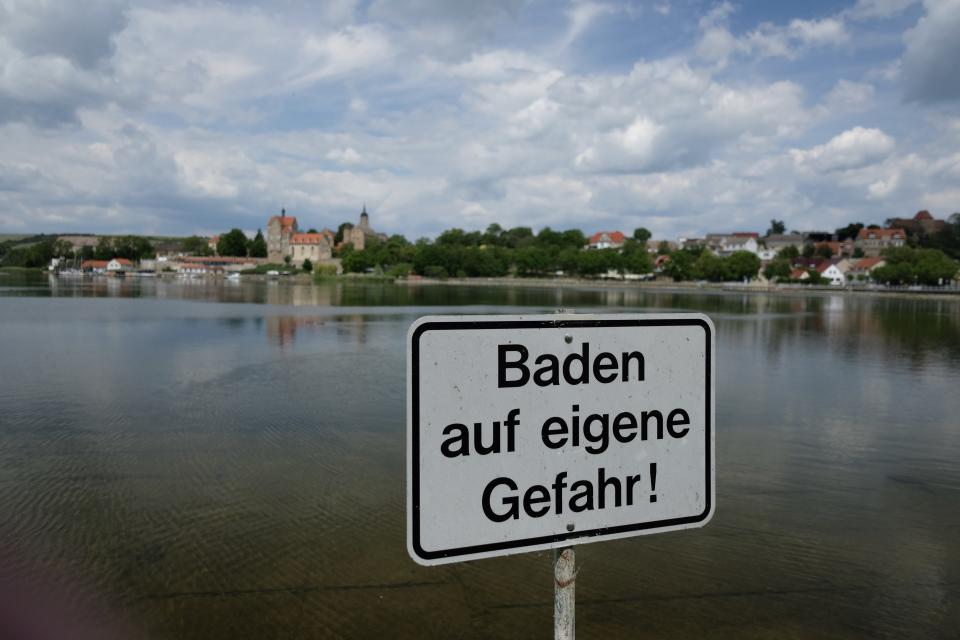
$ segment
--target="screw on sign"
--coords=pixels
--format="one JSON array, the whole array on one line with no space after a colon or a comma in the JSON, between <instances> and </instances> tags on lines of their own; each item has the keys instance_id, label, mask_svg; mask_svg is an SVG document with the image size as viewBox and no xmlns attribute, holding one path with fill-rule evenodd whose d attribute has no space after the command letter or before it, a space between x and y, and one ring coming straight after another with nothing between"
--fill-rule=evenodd
<instances>
[{"instance_id":1,"label":"screw on sign","mask_svg":"<svg viewBox=\"0 0 960 640\"><path fill-rule=\"evenodd\" d=\"M418 319L408 332L407 533L408 551L417 563L432 565L547 549L564 549L557 560L556 609L559 623L572 634L574 555L569 545L700 527L709 522L715 508L714 421L714 327L704 314L559 314L534 316L437 316Z\"/></svg>"}]
</instances>

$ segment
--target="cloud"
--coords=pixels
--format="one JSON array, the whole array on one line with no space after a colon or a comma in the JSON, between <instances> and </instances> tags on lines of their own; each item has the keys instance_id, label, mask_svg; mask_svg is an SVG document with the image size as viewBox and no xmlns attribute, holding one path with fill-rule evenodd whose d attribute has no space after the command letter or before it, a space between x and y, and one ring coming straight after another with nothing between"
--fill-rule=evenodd
<instances>
[{"instance_id":1,"label":"cloud","mask_svg":"<svg viewBox=\"0 0 960 640\"><path fill-rule=\"evenodd\" d=\"M797 167L812 169L821 172L839 171L860 168L867 165L876 163L888 156L895 146L895 141L881 130L870 128L854 127L834 137L826 143L806 150L792 149L790 153Z\"/></svg>"},{"instance_id":2,"label":"cloud","mask_svg":"<svg viewBox=\"0 0 960 640\"><path fill-rule=\"evenodd\" d=\"M627 229L646 225L662 237L734 228L763 228L772 216L803 229L828 226L843 219L882 219L932 197L940 204L960 178L955 118L929 106L929 97L904 103L896 93L907 80L910 57L937 43L942 9L932 5L905 41L901 77L876 71L898 68L899 39L890 44L890 23L857 19L851 14L787 16L778 24L763 22L752 8L721 3L702 16L675 2L666 18L651 5L641 10L612 3L455 3L419 0L411 4L340 2L221 3L208 0L90 5L95 25L76 15L83 32L72 41L53 38L64 22L54 4L0 3L0 229L202 233L262 227L268 213L285 206L310 226L329 226L354 218L365 200L376 228L418 237L454 224L479 228L488 224ZM824 64L824 53L843 50L843 65Z\"/></svg>"},{"instance_id":3,"label":"cloud","mask_svg":"<svg viewBox=\"0 0 960 640\"><path fill-rule=\"evenodd\" d=\"M114 48L112 38L124 28L127 22L125 2L117 0L91 0L80 3L64 3L48 0L14 0L6 6L0 4L0 38L6 39L26 56L49 56L63 58L79 68L90 69L101 63L112 55Z\"/></svg>"},{"instance_id":4,"label":"cloud","mask_svg":"<svg viewBox=\"0 0 960 640\"><path fill-rule=\"evenodd\" d=\"M955 0L926 0L924 4L925 12L916 25L904 34L905 51L901 63L901 75L907 99L922 102L934 102L960 99L960 76L957 72L956 60L960 60L960 40L957 36L960 31L960 3Z\"/></svg>"},{"instance_id":5,"label":"cloud","mask_svg":"<svg viewBox=\"0 0 960 640\"><path fill-rule=\"evenodd\" d=\"M851 18L856 20L860 20L889 18L898 15L910 7L916 4L918 0L858 0L855 6L848 12Z\"/></svg>"}]
</instances>

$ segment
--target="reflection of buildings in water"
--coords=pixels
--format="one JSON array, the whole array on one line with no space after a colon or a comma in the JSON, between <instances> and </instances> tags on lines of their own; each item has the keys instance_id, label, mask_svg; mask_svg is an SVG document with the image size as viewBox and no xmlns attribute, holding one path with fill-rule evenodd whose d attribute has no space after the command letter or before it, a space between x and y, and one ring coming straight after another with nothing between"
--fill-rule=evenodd
<instances>
[{"instance_id":1,"label":"reflection of buildings in water","mask_svg":"<svg viewBox=\"0 0 960 640\"><path fill-rule=\"evenodd\" d=\"M342 288L339 284L335 286L316 286L312 284L298 284L281 281L269 280L266 287L265 303L273 305L311 306L335 306L341 304Z\"/></svg>"},{"instance_id":2,"label":"reflection of buildings in water","mask_svg":"<svg viewBox=\"0 0 960 640\"><path fill-rule=\"evenodd\" d=\"M354 314L346 316L340 316L335 318L337 335L342 342L352 342L357 346L365 346L368 338L368 324L364 315L360 314Z\"/></svg>"},{"instance_id":3,"label":"reflection of buildings in water","mask_svg":"<svg viewBox=\"0 0 960 640\"><path fill-rule=\"evenodd\" d=\"M317 317L307 316L268 316L266 319L266 334L269 340L280 346L284 346L295 342L297 332L302 329L313 329L321 326L325 323L325 319Z\"/></svg>"}]
</instances>

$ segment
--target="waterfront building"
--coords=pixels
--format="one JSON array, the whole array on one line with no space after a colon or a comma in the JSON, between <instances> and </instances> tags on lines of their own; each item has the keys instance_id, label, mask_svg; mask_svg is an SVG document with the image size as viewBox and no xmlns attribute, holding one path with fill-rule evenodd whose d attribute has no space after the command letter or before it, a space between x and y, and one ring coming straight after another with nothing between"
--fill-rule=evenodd
<instances>
[{"instance_id":1,"label":"waterfront building","mask_svg":"<svg viewBox=\"0 0 960 640\"><path fill-rule=\"evenodd\" d=\"M307 258L315 265L332 259L332 253L335 235L328 228L315 233L294 233L290 235L289 246L289 254L291 258L291 264L300 267Z\"/></svg>"},{"instance_id":2,"label":"waterfront building","mask_svg":"<svg viewBox=\"0 0 960 640\"><path fill-rule=\"evenodd\" d=\"M593 249L598 249L619 248L623 246L626 239L624 234L619 231L612 231L610 232L603 231L592 234L588 242L588 248Z\"/></svg>"}]
</instances>

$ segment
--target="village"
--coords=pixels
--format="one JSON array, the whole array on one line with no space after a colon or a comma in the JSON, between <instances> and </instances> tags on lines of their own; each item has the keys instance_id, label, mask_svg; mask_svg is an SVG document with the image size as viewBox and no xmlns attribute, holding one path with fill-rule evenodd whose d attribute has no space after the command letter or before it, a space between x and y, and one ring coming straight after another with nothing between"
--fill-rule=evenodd
<instances>
[{"instance_id":1,"label":"village","mask_svg":"<svg viewBox=\"0 0 960 640\"><path fill-rule=\"evenodd\" d=\"M99 275L114 277L151 277L166 275L190 278L213 277L239 278L241 274L257 274L275 277L307 272L337 275L347 272L378 273L403 277L460 277L499 276L556 277L584 276L596 279L635 281L666 280L702 280L839 286L890 282L889 276L877 278L889 264L891 250L920 246L942 235L956 223L938 219L925 209L910 217L887 219L885 226L853 224L835 231L787 232L784 223L774 220L765 234L751 231L706 234L702 237L682 237L675 240L652 239L648 230L639 227L629 236L621 231L598 231L586 236L578 231L556 232L545 229L538 236L525 227L506 231L493 224L485 234L452 230L443 233L432 244L477 252L511 249L516 253L501 257L502 267L479 272L427 264L444 260L424 258L417 269L416 246L401 236L388 236L373 229L365 204L356 224L342 223L336 232L328 228L301 230L298 218L283 211L267 219L265 238L260 231L253 240L243 234L233 248L224 236L212 236L200 242L160 243L144 256L93 256L95 251L104 252L104 237L80 235L58 237L55 244L58 255L50 259L47 270L64 276ZM558 235L565 244L569 259L540 259L543 265L530 267L523 251L546 234ZM923 278L926 285L957 285L956 263L944 255L935 278ZM708 267L695 268L714 259L738 261L740 271L710 272ZM399 257L385 257L384 246L398 247ZM521 239L507 240L512 233Z\"/></svg>"}]
</instances>

